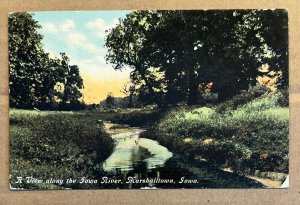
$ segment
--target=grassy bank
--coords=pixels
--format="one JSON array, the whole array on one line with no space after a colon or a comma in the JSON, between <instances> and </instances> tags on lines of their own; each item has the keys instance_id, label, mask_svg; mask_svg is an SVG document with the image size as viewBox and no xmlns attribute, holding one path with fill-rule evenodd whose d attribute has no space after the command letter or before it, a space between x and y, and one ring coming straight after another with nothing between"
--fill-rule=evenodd
<instances>
[{"instance_id":1,"label":"grassy bank","mask_svg":"<svg viewBox=\"0 0 300 205\"><path fill-rule=\"evenodd\" d=\"M12 109L10 112L10 153L11 183L12 187L32 189L54 189L70 187L71 188L90 188L94 185L76 183L72 184L46 183L24 183L24 177L35 177L41 179L66 179L71 178L75 179L85 177L95 179L100 172L96 165L101 162L109 156L113 149L113 141L104 129L97 127L96 123L98 116L93 113L87 112L53 112L18 110ZM17 177L23 177L23 183L16 183Z\"/></svg>"},{"instance_id":2,"label":"grassy bank","mask_svg":"<svg viewBox=\"0 0 300 205\"><path fill-rule=\"evenodd\" d=\"M166 112L166 110L157 109L157 108L153 109L149 109L145 108L146 109L135 108L131 108L129 109L115 109L104 111L98 112L100 111L93 111L91 112L96 112L98 117L103 120L108 121L119 124L126 124L131 126L144 127L149 127L153 125L163 117Z\"/></svg>"},{"instance_id":3,"label":"grassy bank","mask_svg":"<svg viewBox=\"0 0 300 205\"><path fill-rule=\"evenodd\" d=\"M167 147L172 151L188 158L196 158L205 160L222 167L226 167L238 172L253 174L255 170L268 171L288 172L288 107L281 106L281 102L283 97L281 93L276 93L255 99L245 104L234 107L228 107L220 112L217 107L210 108L206 107L196 108L187 107L171 111L163 118L151 129L144 133L142 137L146 137L158 140L161 144Z\"/></svg>"}]
</instances>

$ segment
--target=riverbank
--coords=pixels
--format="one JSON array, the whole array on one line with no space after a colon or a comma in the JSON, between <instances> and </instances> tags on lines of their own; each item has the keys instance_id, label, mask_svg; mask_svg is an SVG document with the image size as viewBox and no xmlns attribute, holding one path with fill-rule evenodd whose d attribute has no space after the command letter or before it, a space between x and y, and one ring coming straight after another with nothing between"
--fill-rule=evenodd
<instances>
[{"instance_id":1,"label":"riverbank","mask_svg":"<svg viewBox=\"0 0 300 205\"><path fill-rule=\"evenodd\" d=\"M276 181L269 179L256 177L252 176L246 175L246 177L253 179L261 183L268 188L280 188L282 184L282 182L280 181Z\"/></svg>"},{"instance_id":2,"label":"riverbank","mask_svg":"<svg viewBox=\"0 0 300 205\"><path fill-rule=\"evenodd\" d=\"M126 179L127 176L134 176L138 177L137 180L143 181L145 176L150 177L149 179L154 180L158 178L173 180L176 183L164 184L163 186L158 184L156 186L163 188L236 188L261 188L266 186L256 180L234 173L219 169L206 162L202 162L195 160L187 160L178 155L174 155L168 151L168 149L160 145L155 141L150 139L139 137L139 133L143 130L137 127L131 127L127 125L117 124L109 122L104 122L104 126L107 132L110 133L115 142L115 148L112 154L104 163L104 170L115 173L114 177ZM181 184L184 177L198 182L194 184ZM136 188L140 187L149 186L142 183L134 185ZM123 184L121 188L127 188Z\"/></svg>"},{"instance_id":3,"label":"riverbank","mask_svg":"<svg viewBox=\"0 0 300 205\"><path fill-rule=\"evenodd\" d=\"M132 128L127 125L117 124L109 122L104 122L104 126L107 132L111 134L111 135L115 135L125 133L125 134L128 133L132 132ZM259 182L260 183L264 186L268 188L280 188L283 180L273 180L268 178L253 176L247 175L243 175L246 177L250 179L252 179ZM220 170L222 170L226 172L233 173L234 173L231 169L227 168L224 168ZM180 157L179 155L178 157ZM196 158L195 160L197 160ZM196 165L195 166L196 168Z\"/></svg>"},{"instance_id":4,"label":"riverbank","mask_svg":"<svg viewBox=\"0 0 300 205\"><path fill-rule=\"evenodd\" d=\"M132 132L132 130L129 125L124 124L120 124L109 122L111 121L104 121L104 127L107 133L111 134L109 135L114 135L116 134Z\"/></svg>"},{"instance_id":5,"label":"riverbank","mask_svg":"<svg viewBox=\"0 0 300 205\"><path fill-rule=\"evenodd\" d=\"M222 112L218 112L214 107L186 108L178 109L171 111L154 126L141 135L156 140L161 144L173 152L188 159L201 158L221 168L229 168L236 173L245 174L250 177L258 170L261 172L277 172L288 173L288 107L281 106L278 102L281 98L281 93L270 94L253 100L235 108L228 108ZM271 187L278 186L278 182L267 182L270 180L264 179L264 183Z\"/></svg>"},{"instance_id":6,"label":"riverbank","mask_svg":"<svg viewBox=\"0 0 300 205\"><path fill-rule=\"evenodd\" d=\"M15 188L34 189L53 189L76 188L97 188L92 184L86 184L72 183L66 184L48 183L26 183L23 180L22 183L17 183L17 177L33 177L45 180L50 179L65 179L72 178L74 179L83 177L95 179L101 171L95 168L99 163L103 161L112 153L114 146L114 142L108 133L102 128L97 126L96 122L99 118L95 113L87 112L64 112L22 110L10 109L10 173L11 177L10 182L11 186Z\"/></svg>"},{"instance_id":7,"label":"riverbank","mask_svg":"<svg viewBox=\"0 0 300 205\"><path fill-rule=\"evenodd\" d=\"M98 111L98 110L91 111L91 113L93 113L98 116L98 117L104 121L122 125L128 125L134 127L142 127L146 128L151 126L158 122L165 114L168 111L156 108L144 108L146 109L138 108L129 108L127 109L114 109Z\"/></svg>"},{"instance_id":8,"label":"riverbank","mask_svg":"<svg viewBox=\"0 0 300 205\"><path fill-rule=\"evenodd\" d=\"M253 179L259 182L268 188L280 188L282 186L283 182L283 180L274 180L267 178L260 177L248 175L245 175L245 177L252 179ZM233 171L232 170L228 168L223 168L225 169L221 169L227 172L233 173Z\"/></svg>"},{"instance_id":9,"label":"riverbank","mask_svg":"<svg viewBox=\"0 0 300 205\"><path fill-rule=\"evenodd\" d=\"M107 159L114 150L114 139L109 136L132 132L132 127L142 127L147 130L141 133L141 138L153 139L180 158L196 160L195 158L205 159L209 163L222 169L229 168L240 175L242 181L244 176L255 179L268 187L278 187L279 181L253 177L256 172L279 172L288 173L288 108L280 105L278 102L280 98L280 94L270 94L234 108L227 108L221 112L214 107L185 106L172 108L167 110L153 109L149 110L137 109L128 109L117 111L102 111L58 112L15 110L10 111L11 187L30 189L96 188L91 184L87 185L73 184L69 185L63 184L16 184L17 176L38 176L44 178L71 178L84 177L96 178L103 172L99 164ZM135 155L137 162L150 154L141 150L141 155ZM168 168L161 168L160 171L164 172L169 168L174 168L174 172L178 171L172 164L168 164ZM130 144L138 143L138 136L133 136ZM96 125L100 119L105 122L103 127ZM226 176L218 187L226 186ZM143 163L136 169L145 168ZM210 184L203 184L203 186L214 187ZM208 171L199 169L199 173ZM127 140L121 135L123 141ZM248 187L249 183L242 185ZM183 173L178 173L178 178ZM158 162L154 157L153 161ZM208 178L211 173L207 173Z\"/></svg>"}]
</instances>

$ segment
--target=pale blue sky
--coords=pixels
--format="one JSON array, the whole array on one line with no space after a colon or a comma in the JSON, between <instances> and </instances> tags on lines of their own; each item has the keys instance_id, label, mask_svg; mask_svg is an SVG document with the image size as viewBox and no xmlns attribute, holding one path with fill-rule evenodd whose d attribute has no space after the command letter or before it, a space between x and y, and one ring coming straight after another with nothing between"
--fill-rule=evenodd
<instances>
[{"instance_id":1,"label":"pale blue sky","mask_svg":"<svg viewBox=\"0 0 300 205\"><path fill-rule=\"evenodd\" d=\"M117 23L119 18L124 18L129 11L52 11L48 12L33 12L35 20L36 20L41 24L42 28L39 32L44 36L43 44L46 51L50 53L54 57L59 57L59 52L64 52L70 57L71 63L78 65L85 84L85 88L83 92L85 101L89 103L98 101L104 99L108 92L113 92L117 96L123 96L119 91L124 83L128 82L129 70L126 70L122 72L114 70L111 65L107 64L104 59L106 51L103 47L105 34L105 30L113 27Z\"/></svg>"}]
</instances>

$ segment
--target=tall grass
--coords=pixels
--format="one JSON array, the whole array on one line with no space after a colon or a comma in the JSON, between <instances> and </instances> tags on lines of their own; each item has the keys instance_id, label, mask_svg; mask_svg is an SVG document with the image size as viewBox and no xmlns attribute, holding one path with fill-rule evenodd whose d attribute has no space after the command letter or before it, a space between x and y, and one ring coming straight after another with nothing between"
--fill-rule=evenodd
<instances>
[{"instance_id":1,"label":"tall grass","mask_svg":"<svg viewBox=\"0 0 300 205\"><path fill-rule=\"evenodd\" d=\"M97 116L86 112L53 112L18 110L12 109L10 112L10 151L11 186L19 188L24 188L53 189L70 187L75 188L81 187L88 188L89 186L77 184L68 185L66 184L48 184L42 183L40 184L16 183L16 177L35 177L41 179L61 179L86 177L95 178L95 174L100 171L96 169L97 165L109 156L113 149L113 141L107 133L103 129L96 126Z\"/></svg>"},{"instance_id":2,"label":"tall grass","mask_svg":"<svg viewBox=\"0 0 300 205\"><path fill-rule=\"evenodd\" d=\"M167 115L151 130L143 134L147 137L154 138L175 152L188 157L200 157L218 165L231 168L236 171L252 173L255 170L288 172L288 121L289 111L287 107L282 107L279 102L282 97L281 93L270 94L264 97L260 97L245 104L242 104L236 107L227 107L223 112L219 112L214 108L205 107L189 109L185 108L171 112Z\"/></svg>"}]
</instances>

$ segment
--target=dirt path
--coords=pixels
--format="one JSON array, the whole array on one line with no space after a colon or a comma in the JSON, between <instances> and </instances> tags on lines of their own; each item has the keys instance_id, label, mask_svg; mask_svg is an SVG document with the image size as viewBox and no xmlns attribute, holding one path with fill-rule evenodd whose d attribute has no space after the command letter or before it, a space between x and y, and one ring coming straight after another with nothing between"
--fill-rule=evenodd
<instances>
[{"instance_id":1,"label":"dirt path","mask_svg":"<svg viewBox=\"0 0 300 205\"><path fill-rule=\"evenodd\" d=\"M255 177L256 176L244 175L248 178L253 179L261 183L269 188L280 188L282 184L282 182L269 179L265 178ZM233 173L231 172L233 172L231 169L227 168L223 169L222 170L229 172Z\"/></svg>"}]
</instances>

